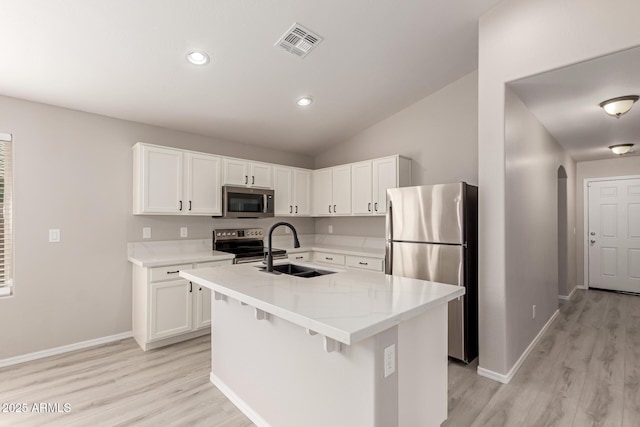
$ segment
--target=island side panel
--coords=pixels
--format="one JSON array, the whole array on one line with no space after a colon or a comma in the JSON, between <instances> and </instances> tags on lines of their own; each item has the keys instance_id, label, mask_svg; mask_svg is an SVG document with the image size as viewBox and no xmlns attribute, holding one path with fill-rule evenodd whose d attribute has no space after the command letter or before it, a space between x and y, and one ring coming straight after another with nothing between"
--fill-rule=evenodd
<instances>
[{"instance_id":1,"label":"island side panel","mask_svg":"<svg viewBox=\"0 0 640 427\"><path fill-rule=\"evenodd\" d=\"M447 365L448 361L447 350L447 304L444 303L414 318L402 323L398 327L398 383L399 423L400 427L417 426L439 426L447 419Z\"/></svg>"},{"instance_id":2,"label":"island side panel","mask_svg":"<svg viewBox=\"0 0 640 427\"><path fill-rule=\"evenodd\" d=\"M372 337L350 346L343 345L340 352L327 353L323 348L323 340L321 335L310 335L301 327L271 315L265 320L257 320L253 308L230 298L223 300L213 300L212 315L212 382L258 426L298 427L303 426L377 426L375 418L375 398L376 338Z\"/></svg>"}]
</instances>

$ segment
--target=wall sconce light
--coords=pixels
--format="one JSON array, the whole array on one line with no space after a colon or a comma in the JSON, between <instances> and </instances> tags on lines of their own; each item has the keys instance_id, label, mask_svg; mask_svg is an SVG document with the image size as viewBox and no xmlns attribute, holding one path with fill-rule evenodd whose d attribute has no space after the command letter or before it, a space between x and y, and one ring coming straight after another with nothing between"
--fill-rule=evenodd
<instances>
[{"instance_id":1,"label":"wall sconce light","mask_svg":"<svg viewBox=\"0 0 640 427\"><path fill-rule=\"evenodd\" d=\"M619 155L623 155L629 152L633 146L633 144L619 144L617 145L613 145L608 147L613 153Z\"/></svg>"},{"instance_id":2,"label":"wall sconce light","mask_svg":"<svg viewBox=\"0 0 640 427\"><path fill-rule=\"evenodd\" d=\"M636 101L638 101L639 97L638 95L628 95L630 96L625 96L614 98L601 102L598 106L602 107L607 114L614 117L619 118L630 110Z\"/></svg>"}]
</instances>

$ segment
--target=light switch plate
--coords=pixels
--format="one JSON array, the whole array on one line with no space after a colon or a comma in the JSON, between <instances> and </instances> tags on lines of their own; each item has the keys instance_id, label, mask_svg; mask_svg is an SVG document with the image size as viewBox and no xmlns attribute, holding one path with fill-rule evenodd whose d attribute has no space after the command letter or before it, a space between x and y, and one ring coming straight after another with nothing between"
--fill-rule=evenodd
<instances>
[{"instance_id":1,"label":"light switch plate","mask_svg":"<svg viewBox=\"0 0 640 427\"><path fill-rule=\"evenodd\" d=\"M333 233L333 227L334 226L330 225L328 227L328 233L331 234Z\"/></svg>"},{"instance_id":2,"label":"light switch plate","mask_svg":"<svg viewBox=\"0 0 640 427\"><path fill-rule=\"evenodd\" d=\"M49 229L49 242L54 243L60 242L61 237L60 234L60 229Z\"/></svg>"},{"instance_id":3,"label":"light switch plate","mask_svg":"<svg viewBox=\"0 0 640 427\"><path fill-rule=\"evenodd\" d=\"M384 349L384 377L386 378L395 372L396 367L395 366L395 344L392 344Z\"/></svg>"},{"instance_id":4,"label":"light switch plate","mask_svg":"<svg viewBox=\"0 0 640 427\"><path fill-rule=\"evenodd\" d=\"M151 227L143 227L143 239L150 239L151 237Z\"/></svg>"},{"instance_id":5,"label":"light switch plate","mask_svg":"<svg viewBox=\"0 0 640 427\"><path fill-rule=\"evenodd\" d=\"M188 237L188 231L187 227L180 227L180 237L185 238L183 237Z\"/></svg>"}]
</instances>

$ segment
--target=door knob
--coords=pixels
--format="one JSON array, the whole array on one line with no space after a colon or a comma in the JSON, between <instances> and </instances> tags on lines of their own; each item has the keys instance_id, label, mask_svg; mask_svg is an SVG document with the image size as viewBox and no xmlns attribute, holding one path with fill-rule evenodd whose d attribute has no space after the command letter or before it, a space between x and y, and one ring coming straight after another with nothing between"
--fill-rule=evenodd
<instances>
[{"instance_id":1,"label":"door knob","mask_svg":"<svg viewBox=\"0 0 640 427\"><path fill-rule=\"evenodd\" d=\"M596 244L596 240L592 239L591 241L590 239L590 243L594 244L595 242Z\"/></svg>"}]
</instances>

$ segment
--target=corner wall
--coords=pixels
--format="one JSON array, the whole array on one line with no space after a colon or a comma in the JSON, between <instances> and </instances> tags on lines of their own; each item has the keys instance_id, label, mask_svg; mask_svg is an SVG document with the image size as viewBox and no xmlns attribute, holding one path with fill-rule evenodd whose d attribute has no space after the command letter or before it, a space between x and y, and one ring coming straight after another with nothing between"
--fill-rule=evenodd
<instances>
[{"instance_id":1,"label":"corner wall","mask_svg":"<svg viewBox=\"0 0 640 427\"><path fill-rule=\"evenodd\" d=\"M636 46L640 44L640 29L636 22L640 12L640 3L636 0L619 0L614 4L593 0L562 2L555 0L506 0L481 17L479 33L479 186L480 216L479 220L480 240L480 367L501 375L508 375L514 366L513 360L523 351L521 340L516 337L521 327L513 323L509 307L518 302L513 299L518 295L508 292L511 285L507 280L506 250L507 242L506 210L505 107L505 84L514 80Z\"/></svg>"},{"instance_id":2,"label":"corner wall","mask_svg":"<svg viewBox=\"0 0 640 427\"><path fill-rule=\"evenodd\" d=\"M14 160L15 296L0 300L0 323L3 327L0 359L8 358L130 331L131 327L131 267L127 259L127 242L141 240L143 226L152 226L152 240L179 239L179 226L188 226L189 238L210 238L212 228L230 223L208 217L132 216L132 146L139 141L212 153L303 167L313 167L312 158L210 138L7 97L0 97L0 130L13 134ZM294 220L301 234L314 233L313 218ZM48 228L60 228L61 243L48 243ZM259 225L269 226L265 219Z\"/></svg>"},{"instance_id":3,"label":"corner wall","mask_svg":"<svg viewBox=\"0 0 640 427\"><path fill-rule=\"evenodd\" d=\"M584 192L584 180L590 178L613 177L636 175L640 175L640 155L626 157L622 156L614 158L594 161L580 162L577 164L576 197L576 223L577 235L576 244L577 270L577 284L581 286L587 286L586 279L584 272L585 265L584 260L584 245L587 232L584 228L584 221L585 217L584 212L585 205Z\"/></svg>"}]
</instances>

